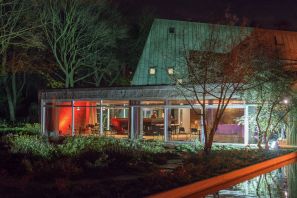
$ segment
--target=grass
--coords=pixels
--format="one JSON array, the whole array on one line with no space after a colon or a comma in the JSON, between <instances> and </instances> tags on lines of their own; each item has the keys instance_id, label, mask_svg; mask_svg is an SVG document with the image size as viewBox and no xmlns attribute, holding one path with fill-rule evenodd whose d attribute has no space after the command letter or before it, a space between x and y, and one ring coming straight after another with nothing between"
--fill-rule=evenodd
<instances>
[{"instance_id":1,"label":"grass","mask_svg":"<svg viewBox=\"0 0 297 198\"><path fill-rule=\"evenodd\" d=\"M91 197L95 195L99 197L140 197L165 190L224 173L281 155L293 151L287 150L269 151L245 148L222 146L215 146L210 155L205 156L202 151L202 145L198 142L191 145L184 144L169 148L161 142L155 141L135 141L123 140L105 137L71 137L49 142L46 138L34 135L20 135L14 136L2 137L0 153L1 160L0 165L0 194L4 196L23 196L66 197ZM165 168L168 160L178 160L181 164L171 169Z\"/></svg>"}]
</instances>

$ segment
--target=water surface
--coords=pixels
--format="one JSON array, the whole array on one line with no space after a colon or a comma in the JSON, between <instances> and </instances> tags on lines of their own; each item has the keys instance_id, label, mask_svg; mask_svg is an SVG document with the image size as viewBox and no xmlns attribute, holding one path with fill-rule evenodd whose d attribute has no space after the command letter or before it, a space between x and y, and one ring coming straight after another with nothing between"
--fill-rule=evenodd
<instances>
[{"instance_id":1,"label":"water surface","mask_svg":"<svg viewBox=\"0 0 297 198\"><path fill-rule=\"evenodd\" d=\"M243 182L235 185L227 189L221 190L213 194L206 196L208 198L234 198L232 197L241 198L251 198L260 197L267 198L265 197L280 198L297 198L297 162L287 165L268 173L264 174Z\"/></svg>"}]
</instances>

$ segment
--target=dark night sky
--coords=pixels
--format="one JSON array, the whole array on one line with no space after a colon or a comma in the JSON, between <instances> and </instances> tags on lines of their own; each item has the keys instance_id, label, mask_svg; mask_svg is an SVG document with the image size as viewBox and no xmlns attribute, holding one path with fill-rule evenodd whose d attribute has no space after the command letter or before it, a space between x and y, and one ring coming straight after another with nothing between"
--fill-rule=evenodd
<instances>
[{"instance_id":1,"label":"dark night sky","mask_svg":"<svg viewBox=\"0 0 297 198\"><path fill-rule=\"evenodd\" d=\"M258 26L260 27L278 29L297 30L297 0L114 0L115 2L119 2L121 7L125 8L130 13L136 12L142 8L149 7L153 9L158 17L162 18L186 20L205 22L211 22L215 23L223 19L225 11L228 7L232 14L236 14L240 18L247 17L250 26Z\"/></svg>"}]
</instances>

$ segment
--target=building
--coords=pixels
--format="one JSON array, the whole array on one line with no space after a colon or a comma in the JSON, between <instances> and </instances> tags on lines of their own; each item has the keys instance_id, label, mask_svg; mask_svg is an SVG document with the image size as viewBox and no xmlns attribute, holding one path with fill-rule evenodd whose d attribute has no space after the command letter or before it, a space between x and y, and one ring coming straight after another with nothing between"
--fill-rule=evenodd
<instances>
[{"instance_id":1,"label":"building","mask_svg":"<svg viewBox=\"0 0 297 198\"><path fill-rule=\"evenodd\" d=\"M198 52L203 51L203 44L215 28L218 40L224 44L214 49L212 53L226 54L245 43L248 38L259 36L258 42L262 42L270 49L278 49L279 57L287 68L292 70L296 67L297 53L297 33L291 32L222 25L214 25L203 23L156 19L152 26L130 87L93 88L75 89L53 89L40 92L41 106L41 117L42 133L46 135L103 135L121 138L131 138L158 139L166 141L191 141L202 138L201 127L201 118L194 111L192 107L199 109L199 105L191 106L182 94L178 92L170 76L176 72L186 72L186 62L183 55L184 51ZM218 127L214 141L222 143L237 143L242 144L255 143L255 135L249 124L249 112L253 110L253 104L246 104L238 95L234 95ZM208 114L208 121L211 122L216 103L214 98L209 95L207 108Z\"/></svg>"}]
</instances>

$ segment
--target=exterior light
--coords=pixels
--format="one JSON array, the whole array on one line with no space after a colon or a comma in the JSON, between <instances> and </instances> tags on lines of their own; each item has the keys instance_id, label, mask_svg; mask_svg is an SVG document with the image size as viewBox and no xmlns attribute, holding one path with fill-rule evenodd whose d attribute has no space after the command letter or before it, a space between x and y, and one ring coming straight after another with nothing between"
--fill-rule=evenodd
<instances>
[{"instance_id":1,"label":"exterior light","mask_svg":"<svg viewBox=\"0 0 297 198\"><path fill-rule=\"evenodd\" d=\"M272 141L270 145L270 148L274 150L277 150L279 148L279 144L278 141Z\"/></svg>"},{"instance_id":2,"label":"exterior light","mask_svg":"<svg viewBox=\"0 0 297 198\"><path fill-rule=\"evenodd\" d=\"M80 107L77 107L76 110L79 111L80 111Z\"/></svg>"},{"instance_id":3,"label":"exterior light","mask_svg":"<svg viewBox=\"0 0 297 198\"><path fill-rule=\"evenodd\" d=\"M288 104L289 101L286 99L283 100L284 104Z\"/></svg>"},{"instance_id":4,"label":"exterior light","mask_svg":"<svg viewBox=\"0 0 297 198\"><path fill-rule=\"evenodd\" d=\"M154 67L150 67L149 70L149 74L151 75L155 75L156 73L156 68Z\"/></svg>"}]
</instances>

